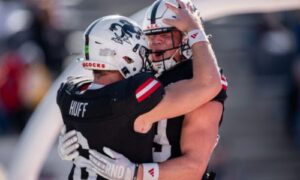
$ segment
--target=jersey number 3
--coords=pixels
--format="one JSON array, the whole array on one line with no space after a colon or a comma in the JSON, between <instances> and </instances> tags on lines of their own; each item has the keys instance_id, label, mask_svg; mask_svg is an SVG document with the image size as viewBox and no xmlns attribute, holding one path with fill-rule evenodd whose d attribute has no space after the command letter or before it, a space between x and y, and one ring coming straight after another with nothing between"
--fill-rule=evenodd
<instances>
[{"instance_id":1,"label":"jersey number 3","mask_svg":"<svg viewBox=\"0 0 300 180\"><path fill-rule=\"evenodd\" d=\"M158 122L157 133L154 138L154 143L159 144L157 145L161 146L161 151L157 152L156 150L155 152L155 148L152 148L153 156L153 161L156 162L162 162L167 160L171 155L171 146L167 137L166 132L167 124L167 120L163 120Z\"/></svg>"}]
</instances>

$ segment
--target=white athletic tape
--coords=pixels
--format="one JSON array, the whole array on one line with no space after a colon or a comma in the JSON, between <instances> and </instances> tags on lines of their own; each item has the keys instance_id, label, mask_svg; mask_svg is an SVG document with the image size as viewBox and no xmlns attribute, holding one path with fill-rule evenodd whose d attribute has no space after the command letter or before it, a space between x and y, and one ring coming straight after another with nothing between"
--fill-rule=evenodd
<instances>
[{"instance_id":1,"label":"white athletic tape","mask_svg":"<svg viewBox=\"0 0 300 180\"><path fill-rule=\"evenodd\" d=\"M198 42L209 42L208 38L204 31L199 29L194 29L196 30L193 30L189 32L188 33L188 42L190 47L194 46L192 45Z\"/></svg>"},{"instance_id":2,"label":"white athletic tape","mask_svg":"<svg viewBox=\"0 0 300 180\"><path fill-rule=\"evenodd\" d=\"M143 180L158 180L159 174L159 167L157 163L146 163L142 164L143 166Z\"/></svg>"}]
</instances>

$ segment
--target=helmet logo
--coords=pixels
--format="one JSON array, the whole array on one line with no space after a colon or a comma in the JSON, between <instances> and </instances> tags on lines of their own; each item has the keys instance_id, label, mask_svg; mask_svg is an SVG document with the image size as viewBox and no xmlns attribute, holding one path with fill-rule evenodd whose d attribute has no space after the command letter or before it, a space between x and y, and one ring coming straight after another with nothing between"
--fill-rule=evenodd
<instances>
[{"instance_id":1,"label":"helmet logo","mask_svg":"<svg viewBox=\"0 0 300 180\"><path fill-rule=\"evenodd\" d=\"M140 28L134 25L126 20L120 20L119 23L115 23L111 24L110 28L109 29L114 32L115 37L112 37L112 40L116 42L116 43L123 44L123 42L125 42L131 45L131 43L129 40L129 39L134 37L139 40L141 38L142 32Z\"/></svg>"},{"instance_id":2,"label":"helmet logo","mask_svg":"<svg viewBox=\"0 0 300 180\"><path fill-rule=\"evenodd\" d=\"M100 49L99 51L99 55L102 56L112 56L116 55L116 54L115 50L111 50L111 49L106 48L104 49Z\"/></svg>"}]
</instances>

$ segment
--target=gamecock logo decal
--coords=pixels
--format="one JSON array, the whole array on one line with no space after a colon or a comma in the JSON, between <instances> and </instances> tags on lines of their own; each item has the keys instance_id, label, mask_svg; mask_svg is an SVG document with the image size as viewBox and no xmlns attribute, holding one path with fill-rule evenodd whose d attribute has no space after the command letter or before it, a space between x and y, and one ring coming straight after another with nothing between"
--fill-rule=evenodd
<instances>
[{"instance_id":1,"label":"gamecock logo decal","mask_svg":"<svg viewBox=\"0 0 300 180\"><path fill-rule=\"evenodd\" d=\"M118 43L123 44L123 42L125 42L129 44L131 44L129 40L130 38L134 38L139 39L141 38L142 32L140 28L125 20L120 20L119 23L115 23L111 24L110 28L109 29L114 32L115 37L112 38L112 40Z\"/></svg>"}]
</instances>

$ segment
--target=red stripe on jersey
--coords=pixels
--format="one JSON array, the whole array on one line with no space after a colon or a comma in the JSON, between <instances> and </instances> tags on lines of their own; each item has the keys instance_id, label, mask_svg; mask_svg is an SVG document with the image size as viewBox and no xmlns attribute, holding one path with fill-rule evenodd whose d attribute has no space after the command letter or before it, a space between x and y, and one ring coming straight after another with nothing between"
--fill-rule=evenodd
<instances>
[{"instance_id":1,"label":"red stripe on jersey","mask_svg":"<svg viewBox=\"0 0 300 180\"><path fill-rule=\"evenodd\" d=\"M222 84L222 88L223 90L227 90L227 86Z\"/></svg>"},{"instance_id":2,"label":"red stripe on jersey","mask_svg":"<svg viewBox=\"0 0 300 180\"><path fill-rule=\"evenodd\" d=\"M138 88L136 91L136 97L138 102L142 102L144 100L152 94L161 86L160 81L159 83L156 79L150 78L139 87Z\"/></svg>"},{"instance_id":3,"label":"red stripe on jersey","mask_svg":"<svg viewBox=\"0 0 300 180\"><path fill-rule=\"evenodd\" d=\"M139 92L143 90L141 89L143 89L151 82L153 82L151 81L155 79L151 78L148 78L144 83L137 88L136 93L140 93Z\"/></svg>"}]
</instances>

